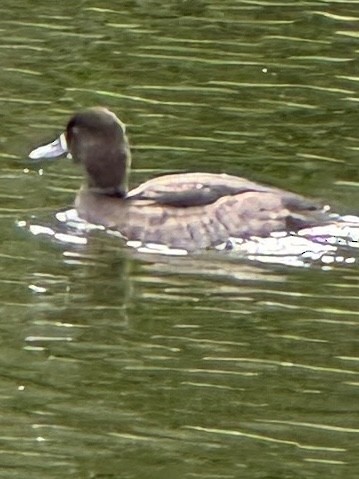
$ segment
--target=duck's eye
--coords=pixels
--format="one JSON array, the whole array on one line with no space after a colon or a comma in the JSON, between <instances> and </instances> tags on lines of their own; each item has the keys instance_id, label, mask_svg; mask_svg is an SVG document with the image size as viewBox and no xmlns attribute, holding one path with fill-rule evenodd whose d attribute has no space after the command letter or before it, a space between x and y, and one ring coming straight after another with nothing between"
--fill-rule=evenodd
<instances>
[{"instance_id":1,"label":"duck's eye","mask_svg":"<svg viewBox=\"0 0 359 479\"><path fill-rule=\"evenodd\" d=\"M84 132L84 129L79 126L75 124L74 124L69 128L67 128L65 141L66 141L68 145L72 145L74 141L78 141L81 137L83 132Z\"/></svg>"}]
</instances>

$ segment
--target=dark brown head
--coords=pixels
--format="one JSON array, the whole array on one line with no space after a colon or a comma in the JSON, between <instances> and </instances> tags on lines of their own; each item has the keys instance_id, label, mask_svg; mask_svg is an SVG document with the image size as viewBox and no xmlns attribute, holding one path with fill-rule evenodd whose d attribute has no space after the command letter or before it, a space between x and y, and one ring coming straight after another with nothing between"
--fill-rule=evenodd
<instances>
[{"instance_id":1,"label":"dark brown head","mask_svg":"<svg viewBox=\"0 0 359 479\"><path fill-rule=\"evenodd\" d=\"M130 165L130 152L124 125L114 114L105 108L97 107L85 110L74 115L68 122L65 133L61 135L59 139L52 143L38 148L30 153L30 158L34 159L58 156L67 152L71 154L75 162L80 163L84 168L88 179L87 183L89 188L96 192L111 195L125 196L127 192L127 176Z\"/></svg>"}]
</instances>

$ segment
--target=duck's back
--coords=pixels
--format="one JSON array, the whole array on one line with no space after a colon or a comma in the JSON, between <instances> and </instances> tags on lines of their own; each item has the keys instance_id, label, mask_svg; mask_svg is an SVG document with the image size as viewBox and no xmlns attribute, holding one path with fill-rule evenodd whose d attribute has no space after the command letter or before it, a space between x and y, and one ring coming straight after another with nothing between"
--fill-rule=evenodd
<instances>
[{"instance_id":1,"label":"duck's back","mask_svg":"<svg viewBox=\"0 0 359 479\"><path fill-rule=\"evenodd\" d=\"M138 187L130 191L127 197L133 199L150 199L159 203L169 205L186 207L204 205L212 203L224 196L231 196L242 193L251 191L266 192L274 189L250 181L244 178L222 174L200 173L186 173L184 174L178 174L166 175L149 180Z\"/></svg>"},{"instance_id":2,"label":"duck's back","mask_svg":"<svg viewBox=\"0 0 359 479\"><path fill-rule=\"evenodd\" d=\"M118 230L127 240L163 244L172 248L183 248L189 251L217 246L233 238L265 237L276 231L293 231L310 226L324 223L330 220L330 216L321 207L299 195L254 183L242 178L232 176L203 173L188 173L162 176L148 181L129 192L125 199L98 195L84 189L79 193L76 204L80 216L87 221Z\"/></svg>"}]
</instances>

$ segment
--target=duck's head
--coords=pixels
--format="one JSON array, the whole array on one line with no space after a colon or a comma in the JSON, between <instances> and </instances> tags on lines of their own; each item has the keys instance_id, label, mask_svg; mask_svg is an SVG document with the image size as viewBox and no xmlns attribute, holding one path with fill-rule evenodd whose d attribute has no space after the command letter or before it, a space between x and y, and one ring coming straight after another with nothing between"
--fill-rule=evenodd
<instances>
[{"instance_id":1,"label":"duck's head","mask_svg":"<svg viewBox=\"0 0 359 479\"><path fill-rule=\"evenodd\" d=\"M125 196L127 192L127 175L130 164L130 152L124 125L115 114L105 108L99 107L94 107L75 114L68 122L65 132L56 140L50 144L38 147L30 153L29 157L34 160L42 158L54 158L69 153L75 162L79 162L84 168L88 178L86 186L96 193L111 195Z\"/></svg>"}]
</instances>

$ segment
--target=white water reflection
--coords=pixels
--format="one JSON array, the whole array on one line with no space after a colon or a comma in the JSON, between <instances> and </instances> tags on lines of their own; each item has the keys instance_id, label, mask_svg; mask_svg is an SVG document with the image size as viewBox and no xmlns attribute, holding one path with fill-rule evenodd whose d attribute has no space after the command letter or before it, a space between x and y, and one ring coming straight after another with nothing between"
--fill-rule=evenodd
<instances>
[{"instance_id":1,"label":"white water reflection","mask_svg":"<svg viewBox=\"0 0 359 479\"><path fill-rule=\"evenodd\" d=\"M299 267L306 267L317 262L325 267L341 264L348 265L357 262L359 243L359 217L351 216L344 216L332 224L303 229L296 233L279 232L273 233L268 238L253 237L249 239L242 239L232 238L215 248L224 254L253 261ZM188 251L181 249L174 249L161 244L145 243L138 241L127 241L119 232L112 230L106 230L103 226L90 224L79 218L75 209L70 209L56 214L57 226L46 226L19 221L18 226L26 228L35 236L42 235L50 237L61 243L84 246L89 242L88 233L95 230L105 231L106 233L119 238L119 248L125 244L140 253L157 255L180 256L188 256Z\"/></svg>"}]
</instances>

